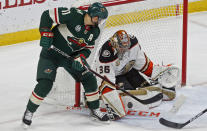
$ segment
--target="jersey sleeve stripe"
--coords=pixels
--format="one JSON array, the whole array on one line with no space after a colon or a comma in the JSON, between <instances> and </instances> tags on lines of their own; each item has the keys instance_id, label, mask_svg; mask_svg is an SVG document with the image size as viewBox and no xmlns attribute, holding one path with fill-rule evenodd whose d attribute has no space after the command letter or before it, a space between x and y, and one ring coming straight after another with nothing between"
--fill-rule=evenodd
<instances>
[{"instance_id":1,"label":"jersey sleeve stripe","mask_svg":"<svg viewBox=\"0 0 207 131\"><path fill-rule=\"evenodd\" d=\"M41 100L45 99L39 96L33 91L32 94L34 97L40 100Z\"/></svg>"},{"instance_id":2,"label":"jersey sleeve stripe","mask_svg":"<svg viewBox=\"0 0 207 131\"><path fill-rule=\"evenodd\" d=\"M58 9L56 8L52 9L50 9L49 12L50 17L53 21L54 23L61 24L59 22L58 13Z\"/></svg>"},{"instance_id":3,"label":"jersey sleeve stripe","mask_svg":"<svg viewBox=\"0 0 207 131\"><path fill-rule=\"evenodd\" d=\"M94 91L96 92L86 93L85 94L85 95L87 99L87 101L91 102L92 101L98 100L99 98L99 91Z\"/></svg>"},{"instance_id":4,"label":"jersey sleeve stripe","mask_svg":"<svg viewBox=\"0 0 207 131\"><path fill-rule=\"evenodd\" d=\"M35 93L34 91L33 91L30 97L30 101L37 105L40 105L43 99L43 98L39 96L36 94Z\"/></svg>"},{"instance_id":5,"label":"jersey sleeve stripe","mask_svg":"<svg viewBox=\"0 0 207 131\"><path fill-rule=\"evenodd\" d=\"M151 77L152 72L153 68L153 63L145 54L146 62L144 66L140 71L146 75L146 76Z\"/></svg>"},{"instance_id":6,"label":"jersey sleeve stripe","mask_svg":"<svg viewBox=\"0 0 207 131\"><path fill-rule=\"evenodd\" d=\"M50 17L53 21L54 23L55 21L54 9L50 9L49 11L49 15Z\"/></svg>"},{"instance_id":7,"label":"jersey sleeve stripe","mask_svg":"<svg viewBox=\"0 0 207 131\"><path fill-rule=\"evenodd\" d=\"M59 20L58 9L59 8L55 8L54 10L55 14L55 22L58 24L60 24Z\"/></svg>"}]
</instances>

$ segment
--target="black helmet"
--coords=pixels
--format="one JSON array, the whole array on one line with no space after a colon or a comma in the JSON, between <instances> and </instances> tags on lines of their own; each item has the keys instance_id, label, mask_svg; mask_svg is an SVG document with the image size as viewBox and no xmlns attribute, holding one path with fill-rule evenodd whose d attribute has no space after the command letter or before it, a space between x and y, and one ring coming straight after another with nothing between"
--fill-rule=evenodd
<instances>
[{"instance_id":1,"label":"black helmet","mask_svg":"<svg viewBox=\"0 0 207 131\"><path fill-rule=\"evenodd\" d=\"M106 19L108 16L108 11L107 10L103 4L98 2L97 2L93 3L93 4L89 6L88 10L88 14L92 17L96 17L97 16L102 19Z\"/></svg>"}]
</instances>

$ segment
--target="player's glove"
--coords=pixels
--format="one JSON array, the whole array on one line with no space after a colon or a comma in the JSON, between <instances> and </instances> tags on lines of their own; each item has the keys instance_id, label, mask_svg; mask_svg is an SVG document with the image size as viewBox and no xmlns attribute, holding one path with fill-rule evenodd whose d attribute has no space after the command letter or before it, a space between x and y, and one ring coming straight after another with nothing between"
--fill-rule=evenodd
<instances>
[{"instance_id":1,"label":"player's glove","mask_svg":"<svg viewBox=\"0 0 207 131\"><path fill-rule=\"evenodd\" d=\"M85 70L85 66L88 66L88 64L87 64L85 56L83 54L79 54L74 60L72 64L72 68L78 71L84 71Z\"/></svg>"},{"instance_id":2,"label":"player's glove","mask_svg":"<svg viewBox=\"0 0 207 131\"><path fill-rule=\"evenodd\" d=\"M54 35L52 31L50 29L46 28L40 28L41 39L40 40L40 46L42 46L42 47L47 49L50 48L51 44L52 44Z\"/></svg>"}]
</instances>

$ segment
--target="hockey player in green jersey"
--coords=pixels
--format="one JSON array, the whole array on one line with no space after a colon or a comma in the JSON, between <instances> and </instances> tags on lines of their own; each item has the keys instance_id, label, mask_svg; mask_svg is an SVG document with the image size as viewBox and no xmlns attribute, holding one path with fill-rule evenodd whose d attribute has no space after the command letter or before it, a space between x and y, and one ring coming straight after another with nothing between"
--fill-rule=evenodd
<instances>
[{"instance_id":1,"label":"hockey player in green jersey","mask_svg":"<svg viewBox=\"0 0 207 131\"><path fill-rule=\"evenodd\" d=\"M100 111L99 104L99 94L96 77L90 72L83 73L85 70L84 66L88 66L86 59L90 56L91 51L94 47L95 41L99 36L100 32L98 25L101 21L107 18L108 14L107 9L100 3L96 2L90 5L87 12L73 7L69 9L67 8L56 8L51 10L47 10L43 12L41 17L39 29L41 36L40 42L40 46L42 46L42 50L40 54L37 71L37 84L35 87L27 104L26 110L23 116L23 125L28 126L32 124L32 118L33 114L50 91L52 87L55 80L57 68L62 67L77 81L81 82L84 88L88 107L91 111L91 116L95 119L101 121L108 122L109 119L107 114ZM74 58L74 60L69 60L62 55L55 51L49 48L52 46L54 46L68 55ZM53 23L56 25L52 28Z\"/></svg>"}]
</instances>

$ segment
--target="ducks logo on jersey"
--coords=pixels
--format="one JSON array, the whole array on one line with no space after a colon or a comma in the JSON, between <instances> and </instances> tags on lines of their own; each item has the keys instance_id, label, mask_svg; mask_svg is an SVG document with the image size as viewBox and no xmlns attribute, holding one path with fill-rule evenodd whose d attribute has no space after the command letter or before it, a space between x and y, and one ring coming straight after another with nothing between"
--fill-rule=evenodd
<instances>
[{"instance_id":1,"label":"ducks logo on jersey","mask_svg":"<svg viewBox=\"0 0 207 131\"><path fill-rule=\"evenodd\" d=\"M111 55L110 51L108 50L104 50L102 54L103 57L110 57Z\"/></svg>"}]
</instances>

